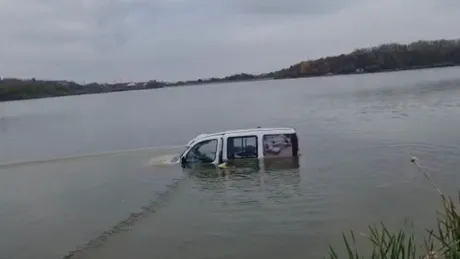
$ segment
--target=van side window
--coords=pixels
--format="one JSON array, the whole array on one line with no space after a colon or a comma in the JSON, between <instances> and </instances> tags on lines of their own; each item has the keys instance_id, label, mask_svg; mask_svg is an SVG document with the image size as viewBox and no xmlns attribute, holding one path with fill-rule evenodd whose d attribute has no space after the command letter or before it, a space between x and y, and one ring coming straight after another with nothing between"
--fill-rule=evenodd
<instances>
[{"instance_id":1,"label":"van side window","mask_svg":"<svg viewBox=\"0 0 460 259\"><path fill-rule=\"evenodd\" d=\"M296 151L297 140L294 137L294 144L292 140L295 134L272 134L268 135L263 135L263 147L264 157L289 157L293 156Z\"/></svg>"},{"instance_id":2,"label":"van side window","mask_svg":"<svg viewBox=\"0 0 460 259\"><path fill-rule=\"evenodd\" d=\"M228 157L229 159L252 158L256 158L258 157L258 153L257 136L245 136L243 137L231 137L227 139L227 151Z\"/></svg>"},{"instance_id":3,"label":"van side window","mask_svg":"<svg viewBox=\"0 0 460 259\"><path fill-rule=\"evenodd\" d=\"M217 147L218 143L217 139L213 139L209 140L206 140L202 142L195 145L189 152L186 157L186 161L189 163L211 163L215 160L217 151Z\"/></svg>"}]
</instances>

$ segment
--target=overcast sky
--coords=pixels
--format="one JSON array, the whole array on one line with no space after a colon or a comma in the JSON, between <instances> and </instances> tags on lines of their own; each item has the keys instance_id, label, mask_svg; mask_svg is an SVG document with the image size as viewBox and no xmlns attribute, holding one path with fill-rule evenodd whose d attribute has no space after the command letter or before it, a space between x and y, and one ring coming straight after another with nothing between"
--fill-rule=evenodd
<instances>
[{"instance_id":1,"label":"overcast sky","mask_svg":"<svg viewBox=\"0 0 460 259\"><path fill-rule=\"evenodd\" d=\"M29 78L60 79L107 82L157 79L162 80L178 80L204 78L215 76L219 77L242 72L257 73L268 72L286 67L303 60L348 52L354 49L389 42L408 42L419 39L460 38L460 0L0 0L0 75Z\"/></svg>"}]
</instances>

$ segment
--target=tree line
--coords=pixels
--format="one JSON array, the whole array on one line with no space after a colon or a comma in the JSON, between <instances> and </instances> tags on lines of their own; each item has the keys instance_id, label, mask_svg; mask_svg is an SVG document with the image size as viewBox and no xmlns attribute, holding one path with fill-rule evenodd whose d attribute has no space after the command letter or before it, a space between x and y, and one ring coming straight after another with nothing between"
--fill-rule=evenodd
<instances>
[{"instance_id":1,"label":"tree line","mask_svg":"<svg viewBox=\"0 0 460 259\"><path fill-rule=\"evenodd\" d=\"M351 53L317 59L317 60L304 61L282 70L272 73L273 78L290 78L314 76L343 74L360 73L367 73L403 70L460 65L460 39L456 40L415 41L409 44L399 44L395 43L387 44L383 44L379 46L368 48L357 49Z\"/></svg>"},{"instance_id":2,"label":"tree line","mask_svg":"<svg viewBox=\"0 0 460 259\"><path fill-rule=\"evenodd\" d=\"M41 80L37 80L34 78L26 80L12 78L0 79L0 101L4 101L39 98L52 97L87 94L103 93L132 90L149 89L161 88L165 86L163 82L152 81L141 83L125 83L103 84L97 83L81 84L71 81L61 81Z\"/></svg>"},{"instance_id":3,"label":"tree line","mask_svg":"<svg viewBox=\"0 0 460 259\"><path fill-rule=\"evenodd\" d=\"M98 83L80 84L70 81L37 80L33 78L25 80L10 78L0 78L0 101L50 97L111 92L181 86L196 84L217 83L267 79L276 79L306 77L343 74L365 73L403 70L460 65L460 40L445 40L418 41L407 44L390 43L368 48L357 49L351 53L300 62L289 67L278 71L255 75L245 73L237 74L225 77L174 82L162 82L153 80L146 82L103 84Z\"/></svg>"}]
</instances>

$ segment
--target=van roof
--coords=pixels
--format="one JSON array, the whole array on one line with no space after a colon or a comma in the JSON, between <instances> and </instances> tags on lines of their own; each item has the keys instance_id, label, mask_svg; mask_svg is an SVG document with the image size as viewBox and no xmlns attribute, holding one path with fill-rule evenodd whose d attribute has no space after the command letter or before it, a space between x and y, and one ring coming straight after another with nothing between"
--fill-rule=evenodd
<instances>
[{"instance_id":1,"label":"van roof","mask_svg":"<svg viewBox=\"0 0 460 259\"><path fill-rule=\"evenodd\" d=\"M295 133L295 129L286 127L284 128L269 128L265 127L265 128L260 127L258 128L238 129L212 133L207 133L201 134L197 136L189 142L189 145L201 139L206 137L217 136L229 135L242 134L248 133L267 132L272 132L276 134L276 132L285 133Z\"/></svg>"},{"instance_id":2,"label":"van roof","mask_svg":"<svg viewBox=\"0 0 460 259\"><path fill-rule=\"evenodd\" d=\"M212 133L207 136L216 135L222 135L240 133L256 132L267 131L287 131L291 132L296 131L292 128L261 128L262 127L258 128L240 129L234 130L230 130L221 132L213 133Z\"/></svg>"}]
</instances>

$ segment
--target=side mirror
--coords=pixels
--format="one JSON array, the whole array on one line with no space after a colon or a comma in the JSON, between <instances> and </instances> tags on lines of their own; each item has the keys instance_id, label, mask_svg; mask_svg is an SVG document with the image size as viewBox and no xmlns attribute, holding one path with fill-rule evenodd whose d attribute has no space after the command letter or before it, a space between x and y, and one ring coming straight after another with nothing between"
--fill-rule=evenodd
<instances>
[{"instance_id":1,"label":"side mirror","mask_svg":"<svg viewBox=\"0 0 460 259\"><path fill-rule=\"evenodd\" d=\"M185 166L186 162L186 161L185 157L181 157L181 165L184 166Z\"/></svg>"}]
</instances>

